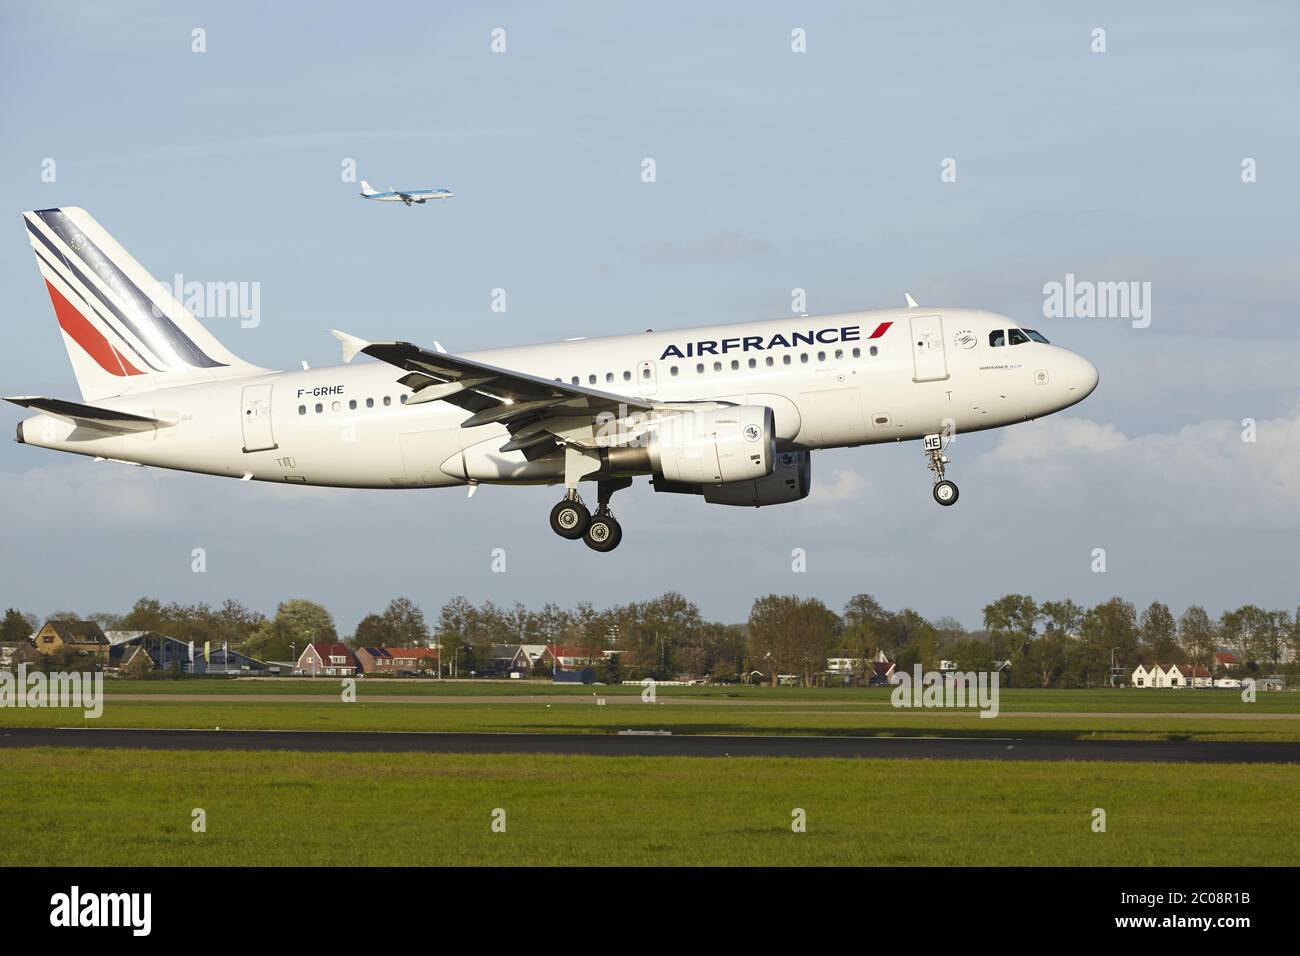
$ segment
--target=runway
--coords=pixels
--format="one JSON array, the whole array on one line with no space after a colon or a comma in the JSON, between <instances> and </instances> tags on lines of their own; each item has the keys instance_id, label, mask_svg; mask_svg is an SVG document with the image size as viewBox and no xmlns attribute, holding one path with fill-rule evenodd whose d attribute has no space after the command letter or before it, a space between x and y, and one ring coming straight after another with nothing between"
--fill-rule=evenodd
<instances>
[{"instance_id":1,"label":"runway","mask_svg":"<svg viewBox=\"0 0 1300 956\"><path fill-rule=\"evenodd\" d=\"M1014 738L662 735L651 733L620 734L436 733L387 732L42 728L10 728L0 731L0 749L40 747L147 749L182 751L250 750L269 751L500 754L549 754L603 756L780 757L817 758L952 759L1063 761L1233 763L1300 763L1300 742L1123 741Z\"/></svg>"}]
</instances>

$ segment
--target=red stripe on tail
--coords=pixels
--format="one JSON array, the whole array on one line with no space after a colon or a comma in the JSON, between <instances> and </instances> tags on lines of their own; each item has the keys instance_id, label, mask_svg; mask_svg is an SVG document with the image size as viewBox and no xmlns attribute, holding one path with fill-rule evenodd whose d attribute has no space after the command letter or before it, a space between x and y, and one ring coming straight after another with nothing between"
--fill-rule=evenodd
<instances>
[{"instance_id":1,"label":"red stripe on tail","mask_svg":"<svg viewBox=\"0 0 1300 956\"><path fill-rule=\"evenodd\" d=\"M47 279L45 283L50 295L59 325L104 370L118 377L144 374L129 363L108 341Z\"/></svg>"}]
</instances>

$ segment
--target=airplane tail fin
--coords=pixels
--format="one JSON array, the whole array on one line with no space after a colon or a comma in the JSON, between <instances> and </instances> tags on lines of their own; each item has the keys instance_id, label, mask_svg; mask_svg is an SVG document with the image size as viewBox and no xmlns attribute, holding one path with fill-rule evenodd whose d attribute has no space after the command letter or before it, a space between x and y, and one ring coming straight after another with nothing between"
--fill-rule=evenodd
<instances>
[{"instance_id":1,"label":"airplane tail fin","mask_svg":"<svg viewBox=\"0 0 1300 956\"><path fill-rule=\"evenodd\" d=\"M369 183L363 180L361 183L361 195L367 196L376 194L378 191L373 188Z\"/></svg>"},{"instance_id":2,"label":"airplane tail fin","mask_svg":"<svg viewBox=\"0 0 1300 956\"><path fill-rule=\"evenodd\" d=\"M82 208L66 207L23 212L23 219L85 402L121 395L196 382L213 381L263 371L228 352L173 295L166 285L157 281Z\"/></svg>"}]
</instances>

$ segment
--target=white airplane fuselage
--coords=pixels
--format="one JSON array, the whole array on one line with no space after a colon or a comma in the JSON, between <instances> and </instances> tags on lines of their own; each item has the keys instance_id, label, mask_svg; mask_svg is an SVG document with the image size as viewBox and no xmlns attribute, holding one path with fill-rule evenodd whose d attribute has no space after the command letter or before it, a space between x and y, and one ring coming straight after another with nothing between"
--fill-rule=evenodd
<instances>
[{"instance_id":1,"label":"white airplane fuselage","mask_svg":"<svg viewBox=\"0 0 1300 956\"><path fill-rule=\"evenodd\" d=\"M1082 401L1097 385L1097 369L1086 359L1062 347L1038 341L993 346L990 338L1020 326L1015 320L984 310L909 308L643 333L462 353L466 359L654 403L715 401L771 407L780 451L813 450L919 439L938 433L961 433L1000 427L1045 416ZM95 405L160 420L161 426L129 434L108 434L42 413L19 423L18 440L30 445L150 466L260 481L357 488L441 487L481 482L556 483L564 479L563 457L529 461L522 452L499 452L510 433L500 423L461 428L471 413L443 401L403 404L413 393L395 380L401 375L390 364L368 361L300 371L268 372L219 381L156 388L99 400Z\"/></svg>"}]
</instances>

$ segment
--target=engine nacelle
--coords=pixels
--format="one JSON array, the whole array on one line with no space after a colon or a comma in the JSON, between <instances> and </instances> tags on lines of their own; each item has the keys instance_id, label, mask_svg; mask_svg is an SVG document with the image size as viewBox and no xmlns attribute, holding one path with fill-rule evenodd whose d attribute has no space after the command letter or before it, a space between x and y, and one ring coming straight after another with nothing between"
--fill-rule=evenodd
<instances>
[{"instance_id":1,"label":"engine nacelle","mask_svg":"<svg viewBox=\"0 0 1300 956\"><path fill-rule=\"evenodd\" d=\"M723 485L702 485L702 494L707 502L726 505L758 507L797 501L807 497L811 487L811 453L807 451L778 453L773 473L758 480L732 483Z\"/></svg>"},{"instance_id":2,"label":"engine nacelle","mask_svg":"<svg viewBox=\"0 0 1300 956\"><path fill-rule=\"evenodd\" d=\"M668 482L704 485L724 485L734 482L752 482L770 475L776 465L774 414L767 406L745 405L679 413L662 419L652 433L648 450L653 475Z\"/></svg>"}]
</instances>

